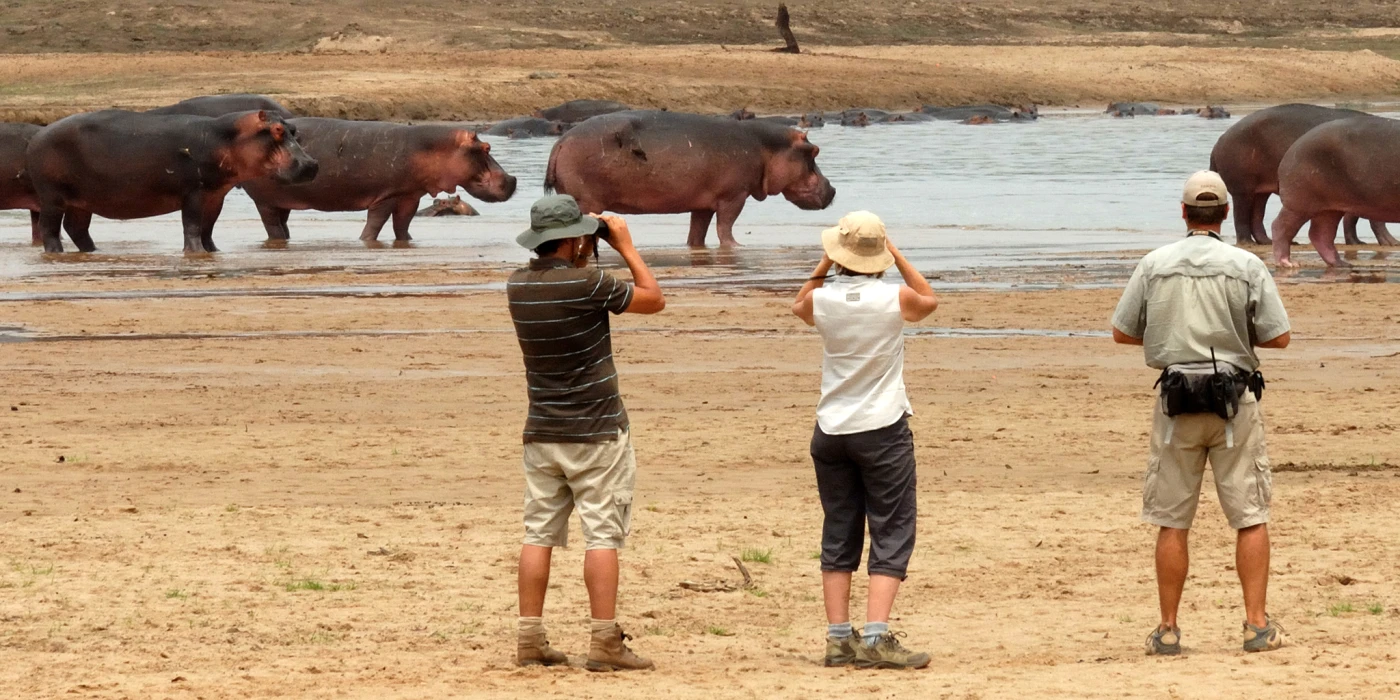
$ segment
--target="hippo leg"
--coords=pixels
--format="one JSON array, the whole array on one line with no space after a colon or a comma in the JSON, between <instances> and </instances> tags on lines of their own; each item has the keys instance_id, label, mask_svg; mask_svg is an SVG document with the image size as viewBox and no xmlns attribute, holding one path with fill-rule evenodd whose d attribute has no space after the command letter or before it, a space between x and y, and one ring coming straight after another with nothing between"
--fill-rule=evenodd
<instances>
[{"instance_id":1,"label":"hippo leg","mask_svg":"<svg viewBox=\"0 0 1400 700\"><path fill-rule=\"evenodd\" d=\"M32 233L31 245L35 246L39 246L43 244L43 238L39 224L39 220L40 216L38 211L30 211L31 225L31 235Z\"/></svg>"},{"instance_id":2,"label":"hippo leg","mask_svg":"<svg viewBox=\"0 0 1400 700\"><path fill-rule=\"evenodd\" d=\"M1298 211L1290 209L1285 205L1279 215L1272 224L1272 240L1274 260L1279 267L1286 268L1297 268L1298 264L1291 262L1291 245L1294 237L1301 228L1307 221L1306 216Z\"/></svg>"},{"instance_id":3,"label":"hippo leg","mask_svg":"<svg viewBox=\"0 0 1400 700\"><path fill-rule=\"evenodd\" d=\"M1229 193L1235 204L1232 211L1237 245L1246 245L1255 242L1255 233L1253 227L1253 209L1257 204L1256 197L1250 193L1244 193L1237 190Z\"/></svg>"},{"instance_id":4,"label":"hippo leg","mask_svg":"<svg viewBox=\"0 0 1400 700\"><path fill-rule=\"evenodd\" d=\"M390 217L394 209L395 199L379 204L369 209L366 223L360 236L361 241L376 241L383 227Z\"/></svg>"},{"instance_id":5,"label":"hippo leg","mask_svg":"<svg viewBox=\"0 0 1400 700\"><path fill-rule=\"evenodd\" d=\"M49 206L41 208L39 219L40 232L45 252L55 253L64 251L61 237L62 223L64 212L62 206Z\"/></svg>"},{"instance_id":6,"label":"hippo leg","mask_svg":"<svg viewBox=\"0 0 1400 700\"><path fill-rule=\"evenodd\" d=\"M291 237L287 224L289 217L290 211L258 203L257 210L270 240L287 240Z\"/></svg>"},{"instance_id":7,"label":"hippo leg","mask_svg":"<svg viewBox=\"0 0 1400 700\"><path fill-rule=\"evenodd\" d=\"M1272 243L1264 222L1267 203L1270 196L1270 193L1259 193L1252 196L1251 215L1251 230L1254 243L1262 245L1268 245Z\"/></svg>"},{"instance_id":8,"label":"hippo leg","mask_svg":"<svg viewBox=\"0 0 1400 700\"><path fill-rule=\"evenodd\" d=\"M1357 226L1358 216L1351 214L1346 214L1343 218L1342 223L1344 243L1348 245L1363 245L1357 233Z\"/></svg>"},{"instance_id":9,"label":"hippo leg","mask_svg":"<svg viewBox=\"0 0 1400 700\"><path fill-rule=\"evenodd\" d=\"M89 231L92 216L91 212L69 208L65 213L63 221L63 227L77 248L82 252L93 252L96 248Z\"/></svg>"},{"instance_id":10,"label":"hippo leg","mask_svg":"<svg viewBox=\"0 0 1400 700\"><path fill-rule=\"evenodd\" d=\"M392 212L394 234L397 241L407 241L412 240L409 230L409 226L416 213L419 200L415 195L399 198L395 203Z\"/></svg>"},{"instance_id":11,"label":"hippo leg","mask_svg":"<svg viewBox=\"0 0 1400 700\"><path fill-rule=\"evenodd\" d=\"M201 198L197 195L186 198L183 204L181 214L184 239L184 253L189 254L200 254L208 252L204 244Z\"/></svg>"},{"instance_id":12,"label":"hippo leg","mask_svg":"<svg viewBox=\"0 0 1400 700\"><path fill-rule=\"evenodd\" d=\"M214 198L210 197L201 209L201 241L206 252L218 252L213 240L213 230L222 209L224 201L222 197Z\"/></svg>"},{"instance_id":13,"label":"hippo leg","mask_svg":"<svg viewBox=\"0 0 1400 700\"><path fill-rule=\"evenodd\" d=\"M1372 231L1376 238L1378 245L1391 247L1400 246L1400 242L1390 235L1384 221L1370 220L1370 224Z\"/></svg>"},{"instance_id":14,"label":"hippo leg","mask_svg":"<svg viewBox=\"0 0 1400 700\"><path fill-rule=\"evenodd\" d=\"M1321 212L1313 218L1309 231L1309 237L1320 256L1329 267L1342 266L1350 266L1348 262L1339 258L1335 245L1335 241L1338 225L1342 218L1342 212Z\"/></svg>"},{"instance_id":15,"label":"hippo leg","mask_svg":"<svg viewBox=\"0 0 1400 700\"><path fill-rule=\"evenodd\" d=\"M706 237L711 222L715 214L714 210L701 210L691 212L691 223L687 242L687 246L702 248L706 246Z\"/></svg>"},{"instance_id":16,"label":"hippo leg","mask_svg":"<svg viewBox=\"0 0 1400 700\"><path fill-rule=\"evenodd\" d=\"M736 202L722 202L716 207L717 221L716 227L721 248L739 245L733 235L733 226L743 209L747 197Z\"/></svg>"}]
</instances>

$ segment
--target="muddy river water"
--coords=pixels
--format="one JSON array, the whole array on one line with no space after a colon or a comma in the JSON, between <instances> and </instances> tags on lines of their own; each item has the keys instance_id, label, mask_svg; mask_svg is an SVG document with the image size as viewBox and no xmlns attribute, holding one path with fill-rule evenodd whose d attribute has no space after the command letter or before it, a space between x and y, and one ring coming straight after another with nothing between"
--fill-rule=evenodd
<instances>
[{"instance_id":1,"label":"muddy river water","mask_svg":"<svg viewBox=\"0 0 1400 700\"><path fill-rule=\"evenodd\" d=\"M839 192L828 211L801 211L781 198L749 203L734 230L743 247L735 251L686 249L687 215L631 217L633 232L648 259L692 284L787 283L817 258L818 232L852 209L870 209L885 219L892 237L920 268L937 276L944 286L1042 286L1120 284L1134 262L1130 253L1174 241L1182 231L1177 202L1184 177L1207 166L1211 145L1236 120L1207 120L1192 116L1119 119L1083 113L1046 116L1036 123L974 126L934 123L848 128L829 126L811 131L811 139L822 148L818 162ZM179 214L126 222L95 219L92 230L98 253L49 255L29 246L28 212L0 211L0 280L62 276L258 275L290 270L382 271L432 266L514 266L529 257L512 239L527 224L529 204L542 192L543 171L553 140L491 139L497 160L521 181L514 200L497 204L476 203L482 216L415 219L412 245L395 247L387 225L381 246L366 246L357 239L365 213L292 212L292 240L282 249L269 248L253 204L240 189L231 192L214 236L222 251L211 258L189 259L182 255ZM1366 282L1400 281L1400 272L1384 251L1371 247L1349 254L1358 267L1340 278ZM1317 259L1309 248L1294 255L1306 263Z\"/></svg>"}]
</instances>

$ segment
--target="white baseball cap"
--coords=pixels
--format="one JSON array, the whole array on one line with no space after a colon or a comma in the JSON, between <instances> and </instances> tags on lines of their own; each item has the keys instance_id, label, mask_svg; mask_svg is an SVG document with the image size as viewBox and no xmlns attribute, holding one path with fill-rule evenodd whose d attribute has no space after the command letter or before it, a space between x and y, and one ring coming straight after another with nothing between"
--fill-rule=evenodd
<instances>
[{"instance_id":1,"label":"white baseball cap","mask_svg":"<svg viewBox=\"0 0 1400 700\"><path fill-rule=\"evenodd\" d=\"M1194 173L1186 182L1183 193L1182 202L1190 206L1210 207L1228 204L1228 195L1226 186L1219 174L1208 169Z\"/></svg>"}]
</instances>

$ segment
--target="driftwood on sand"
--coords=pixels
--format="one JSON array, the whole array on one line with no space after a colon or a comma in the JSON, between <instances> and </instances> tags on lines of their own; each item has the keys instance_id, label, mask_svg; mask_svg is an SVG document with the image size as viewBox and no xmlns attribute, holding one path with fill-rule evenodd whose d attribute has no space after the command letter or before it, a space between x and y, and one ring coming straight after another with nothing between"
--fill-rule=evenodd
<instances>
[{"instance_id":1,"label":"driftwood on sand","mask_svg":"<svg viewBox=\"0 0 1400 700\"><path fill-rule=\"evenodd\" d=\"M774 52L792 53L795 54L800 53L798 43L790 27L790 15L785 3L780 3L778 7L778 12L775 24L780 34L786 43L785 47L773 49Z\"/></svg>"}]
</instances>

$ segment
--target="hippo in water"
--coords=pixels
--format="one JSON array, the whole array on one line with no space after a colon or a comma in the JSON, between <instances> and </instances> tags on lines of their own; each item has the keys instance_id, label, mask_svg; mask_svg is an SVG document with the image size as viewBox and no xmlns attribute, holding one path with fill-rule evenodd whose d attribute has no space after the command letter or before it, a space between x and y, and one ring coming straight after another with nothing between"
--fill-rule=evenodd
<instances>
[{"instance_id":1,"label":"hippo in water","mask_svg":"<svg viewBox=\"0 0 1400 700\"><path fill-rule=\"evenodd\" d=\"M40 245L42 241L38 223L39 204L31 182L25 170L25 152L32 137L42 129L37 125L21 123L0 123L0 209L26 209L30 211L32 244Z\"/></svg>"},{"instance_id":2,"label":"hippo in water","mask_svg":"<svg viewBox=\"0 0 1400 700\"><path fill-rule=\"evenodd\" d=\"M803 115L799 117L796 126L799 128L820 128L824 127L826 120L823 114L818 112L814 112Z\"/></svg>"},{"instance_id":3,"label":"hippo in water","mask_svg":"<svg viewBox=\"0 0 1400 700\"><path fill-rule=\"evenodd\" d=\"M1016 122L1037 120L1039 115L1038 106L1033 104L1010 107L999 105L984 104L947 107L923 105L919 111L938 120L966 122L976 117L983 117L995 122ZM977 123L991 123L984 120Z\"/></svg>"},{"instance_id":4,"label":"hippo in water","mask_svg":"<svg viewBox=\"0 0 1400 700\"><path fill-rule=\"evenodd\" d=\"M1195 110L1196 115L1202 118L1211 119L1229 119L1232 115L1222 106L1208 106Z\"/></svg>"},{"instance_id":5,"label":"hippo in water","mask_svg":"<svg viewBox=\"0 0 1400 700\"><path fill-rule=\"evenodd\" d=\"M856 112L849 115L844 114L840 117L839 124L844 127L868 127L872 122L871 118L864 112Z\"/></svg>"},{"instance_id":6,"label":"hippo in water","mask_svg":"<svg viewBox=\"0 0 1400 700\"><path fill-rule=\"evenodd\" d=\"M884 124L907 124L926 123L936 121L932 115L922 112L891 114L879 123Z\"/></svg>"},{"instance_id":7,"label":"hippo in water","mask_svg":"<svg viewBox=\"0 0 1400 700\"><path fill-rule=\"evenodd\" d=\"M615 212L625 214L691 213L688 245L703 247L710 222L718 214L717 232L722 246L736 245L732 227L750 196L761 201L779 193L802 209L816 210L828 207L836 193L815 162L819 149L799 130L757 120L736 121L728 118L655 111L633 111L593 118L575 127L555 144L546 169L545 188L574 196L585 213Z\"/></svg>"},{"instance_id":8,"label":"hippo in water","mask_svg":"<svg viewBox=\"0 0 1400 700\"><path fill-rule=\"evenodd\" d=\"M61 252L60 226L83 253L96 249L88 231L93 214L113 219L145 218L180 211L183 219L184 248L187 253L215 252L212 232L228 191L240 183L267 177L290 183L312 180L319 167L298 142L296 126L273 113L262 111L241 112L218 117L154 114L109 110L66 117L34 135L26 151L26 167L41 205L39 225L46 252Z\"/></svg>"},{"instance_id":9,"label":"hippo in water","mask_svg":"<svg viewBox=\"0 0 1400 700\"><path fill-rule=\"evenodd\" d=\"M516 179L503 170L490 154L490 145L478 139L471 130L444 125L404 125L382 122L365 122L320 118L291 119L307 152L321 163L319 176L309 183L292 184L266 178L246 183L244 187L257 206L270 240L289 239L287 223L290 210L369 211L360 239L374 241L392 214L396 240L410 240L409 225L423 196L454 192L459 186L481 201L498 202L507 200L515 193Z\"/></svg>"},{"instance_id":10,"label":"hippo in water","mask_svg":"<svg viewBox=\"0 0 1400 700\"><path fill-rule=\"evenodd\" d=\"M733 119L741 121L746 120L751 120L756 118L755 114L746 108L741 108L730 113L728 116Z\"/></svg>"},{"instance_id":11,"label":"hippo in water","mask_svg":"<svg viewBox=\"0 0 1400 700\"><path fill-rule=\"evenodd\" d=\"M476 216L480 214L459 196L455 194L449 197L440 197L436 199L426 207L420 209L416 212L417 216L437 217L442 216Z\"/></svg>"},{"instance_id":12,"label":"hippo in water","mask_svg":"<svg viewBox=\"0 0 1400 700\"><path fill-rule=\"evenodd\" d=\"M1345 109L1336 109L1306 104L1285 104L1257 111L1245 117L1222 134L1211 152L1210 169L1219 173L1231 195L1237 243L1269 244L1271 240L1264 226L1266 204L1270 195L1279 192L1279 165L1288 149L1303 135L1319 125L1340 119L1373 117L1363 112ZM1381 245L1397 245L1382 222L1372 221L1372 229ZM1356 234L1356 216L1349 214L1344 220L1347 243L1360 244Z\"/></svg>"},{"instance_id":13,"label":"hippo in water","mask_svg":"<svg viewBox=\"0 0 1400 700\"><path fill-rule=\"evenodd\" d=\"M254 94L226 94L190 98L169 106L146 110L147 114L179 114L212 117L218 117L230 113L262 110L286 120L296 116L280 104L266 96Z\"/></svg>"},{"instance_id":14,"label":"hippo in water","mask_svg":"<svg viewBox=\"0 0 1400 700\"><path fill-rule=\"evenodd\" d=\"M1290 259L1290 243L1303 224L1310 222L1309 238L1324 261L1330 266L1347 264L1338 258L1335 243L1337 228L1343 217L1350 214L1369 219L1373 222L1400 221L1400 202L1393 183L1400 181L1400 161L1394 151L1400 143L1400 122L1368 115L1328 121L1305 133L1285 152L1278 169L1278 192L1284 208L1272 224L1274 259L1282 267L1297 267Z\"/></svg>"},{"instance_id":15,"label":"hippo in water","mask_svg":"<svg viewBox=\"0 0 1400 700\"><path fill-rule=\"evenodd\" d=\"M619 102L583 99L570 101L550 108L538 110L534 113L535 117L572 124L581 122L593 117L623 111L628 111L630 107Z\"/></svg>"},{"instance_id":16,"label":"hippo in water","mask_svg":"<svg viewBox=\"0 0 1400 700\"><path fill-rule=\"evenodd\" d=\"M487 135L506 136L513 139L525 138L558 136L568 130L572 125L564 122L552 121L536 117L521 117L502 121L491 126L483 132Z\"/></svg>"},{"instance_id":17,"label":"hippo in water","mask_svg":"<svg viewBox=\"0 0 1400 700\"><path fill-rule=\"evenodd\" d=\"M1115 117L1156 116L1178 115L1180 113L1176 110L1164 108L1155 103L1129 102L1116 102L1108 105L1105 113Z\"/></svg>"}]
</instances>

